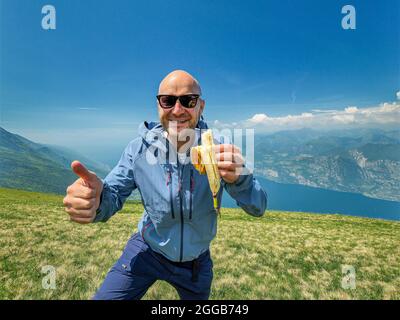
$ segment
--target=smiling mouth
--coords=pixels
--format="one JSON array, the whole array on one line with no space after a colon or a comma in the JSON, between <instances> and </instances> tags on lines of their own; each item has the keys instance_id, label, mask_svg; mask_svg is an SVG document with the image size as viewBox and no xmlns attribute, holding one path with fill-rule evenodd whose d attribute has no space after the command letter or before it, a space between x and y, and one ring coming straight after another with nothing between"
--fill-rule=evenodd
<instances>
[{"instance_id":1,"label":"smiling mouth","mask_svg":"<svg viewBox=\"0 0 400 320\"><path fill-rule=\"evenodd\" d=\"M189 121L188 119L184 120L171 120L169 121L177 122L179 124L183 124Z\"/></svg>"}]
</instances>

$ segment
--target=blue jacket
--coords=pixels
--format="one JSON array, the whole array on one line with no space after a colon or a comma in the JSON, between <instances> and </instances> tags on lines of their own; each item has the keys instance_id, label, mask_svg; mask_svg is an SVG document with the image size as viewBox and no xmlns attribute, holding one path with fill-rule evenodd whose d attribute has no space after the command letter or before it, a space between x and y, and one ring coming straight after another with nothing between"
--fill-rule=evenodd
<instances>
[{"instance_id":1,"label":"blue jacket","mask_svg":"<svg viewBox=\"0 0 400 320\"><path fill-rule=\"evenodd\" d=\"M144 213L138 224L138 230L151 248L170 260L179 262L193 260L209 248L210 243L217 233L217 215L213 205L213 200L206 174L201 176L191 163L189 153L184 161L180 161L175 148L169 146L169 141L165 137L165 131L159 122L144 123L139 127L139 137L131 141L124 151L118 164L106 177L103 181L104 185L99 208L96 215L95 222L108 220L113 214L121 209L125 201L135 188L139 190L144 208ZM263 216L267 203L267 195L253 175L249 174L240 176L236 183L230 184L221 179L221 184L224 188L243 210L253 216ZM194 145L201 144L201 131L207 128L206 122L200 120L195 130ZM215 137L217 143L223 143L222 137ZM219 204L222 196L223 187L218 194Z\"/></svg>"}]
</instances>

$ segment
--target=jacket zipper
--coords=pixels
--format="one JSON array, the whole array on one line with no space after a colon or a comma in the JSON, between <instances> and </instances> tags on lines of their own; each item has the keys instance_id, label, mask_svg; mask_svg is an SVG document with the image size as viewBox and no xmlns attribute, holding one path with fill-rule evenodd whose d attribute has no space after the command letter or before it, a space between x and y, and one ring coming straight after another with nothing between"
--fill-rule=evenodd
<instances>
[{"instance_id":1,"label":"jacket zipper","mask_svg":"<svg viewBox=\"0 0 400 320\"><path fill-rule=\"evenodd\" d=\"M192 208L193 204L193 200L194 182L193 173L193 169L191 169L190 172L190 196L189 213L189 218L191 221L192 217L192 213L193 209Z\"/></svg>"},{"instance_id":2,"label":"jacket zipper","mask_svg":"<svg viewBox=\"0 0 400 320\"><path fill-rule=\"evenodd\" d=\"M169 141L167 138L166 143L167 149L166 153L166 157L168 174L167 181L167 188L169 184L170 185L169 189L170 199L170 207L172 219L175 219L174 211L173 198L173 190L172 171L172 167L169 161L170 150L169 149Z\"/></svg>"},{"instance_id":3,"label":"jacket zipper","mask_svg":"<svg viewBox=\"0 0 400 320\"><path fill-rule=\"evenodd\" d=\"M184 226L184 218L183 214L182 193L181 191L182 187L182 173L179 167L180 167L179 160L178 163L178 171L179 189L180 208L181 227L181 233L180 252L180 262L182 262L183 258L183 244ZM182 172L183 170L183 164L182 166Z\"/></svg>"},{"instance_id":4,"label":"jacket zipper","mask_svg":"<svg viewBox=\"0 0 400 320\"><path fill-rule=\"evenodd\" d=\"M168 186L169 186L170 204L170 209L172 217L172 219L175 219L174 209L173 202L173 193L172 178L171 169L169 166L168 170L167 185Z\"/></svg>"}]
</instances>

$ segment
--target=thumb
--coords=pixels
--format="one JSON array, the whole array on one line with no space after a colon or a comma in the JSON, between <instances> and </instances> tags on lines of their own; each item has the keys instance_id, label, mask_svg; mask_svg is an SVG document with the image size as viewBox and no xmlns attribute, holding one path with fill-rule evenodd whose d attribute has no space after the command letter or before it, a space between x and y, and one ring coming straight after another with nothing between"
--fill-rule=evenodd
<instances>
[{"instance_id":1,"label":"thumb","mask_svg":"<svg viewBox=\"0 0 400 320\"><path fill-rule=\"evenodd\" d=\"M74 161L71 163L71 167L75 174L81 178L86 182L94 182L97 177L95 174L89 171L88 170L83 164L78 161Z\"/></svg>"}]
</instances>

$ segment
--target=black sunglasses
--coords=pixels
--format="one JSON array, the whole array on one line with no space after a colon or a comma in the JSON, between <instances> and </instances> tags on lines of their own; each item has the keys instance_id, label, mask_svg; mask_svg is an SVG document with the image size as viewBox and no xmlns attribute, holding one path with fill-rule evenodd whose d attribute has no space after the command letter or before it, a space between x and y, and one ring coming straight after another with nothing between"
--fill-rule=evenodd
<instances>
[{"instance_id":1,"label":"black sunglasses","mask_svg":"<svg viewBox=\"0 0 400 320\"><path fill-rule=\"evenodd\" d=\"M178 96L170 95L157 95L157 98L159 103L162 108L167 109L173 108L175 105L177 100L179 100L181 105L185 108L192 108L196 107L198 99L200 95L194 94L189 94L187 95Z\"/></svg>"}]
</instances>

